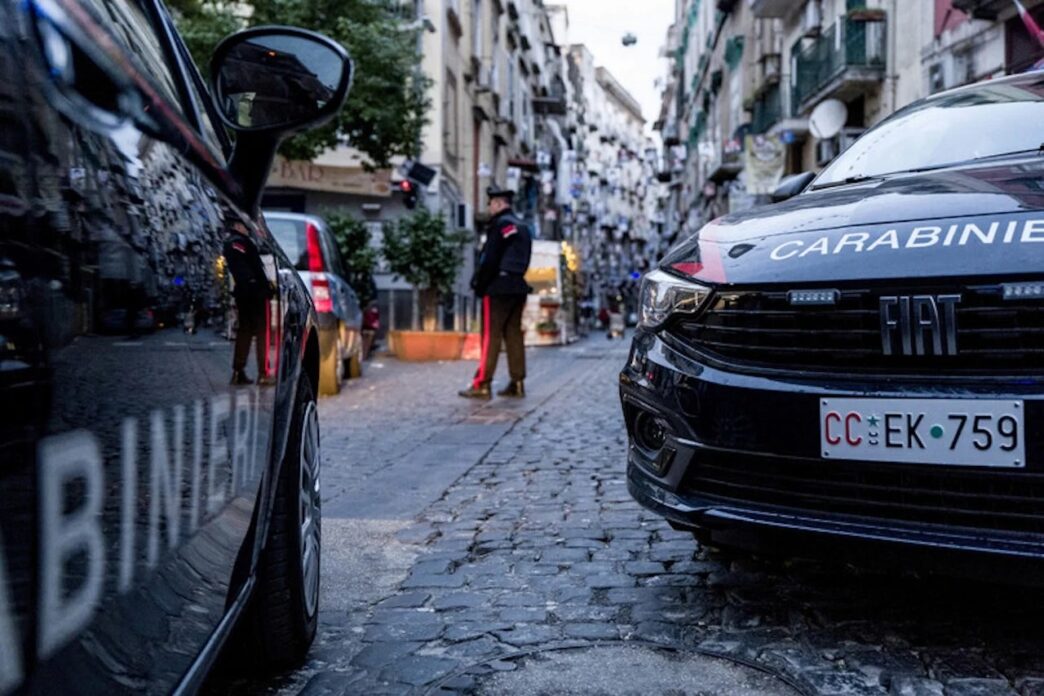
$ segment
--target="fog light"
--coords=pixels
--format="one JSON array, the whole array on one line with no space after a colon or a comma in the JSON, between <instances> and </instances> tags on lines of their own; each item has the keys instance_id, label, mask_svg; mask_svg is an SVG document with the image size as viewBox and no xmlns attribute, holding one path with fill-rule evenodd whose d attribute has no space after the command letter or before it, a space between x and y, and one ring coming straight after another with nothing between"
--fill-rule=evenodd
<instances>
[{"instance_id":1,"label":"fog light","mask_svg":"<svg viewBox=\"0 0 1044 696\"><path fill-rule=\"evenodd\" d=\"M667 436L667 425L663 420L643 411L639 413L635 423L635 440L639 447L654 456L665 444Z\"/></svg>"}]
</instances>

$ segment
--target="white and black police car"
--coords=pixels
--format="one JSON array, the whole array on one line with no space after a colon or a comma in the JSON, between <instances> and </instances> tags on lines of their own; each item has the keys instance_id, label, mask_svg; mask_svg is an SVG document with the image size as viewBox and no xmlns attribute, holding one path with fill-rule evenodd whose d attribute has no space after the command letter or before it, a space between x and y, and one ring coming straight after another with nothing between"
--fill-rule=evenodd
<instances>
[{"instance_id":1,"label":"white and black police car","mask_svg":"<svg viewBox=\"0 0 1044 696\"><path fill-rule=\"evenodd\" d=\"M321 124L337 113L350 87L351 64L344 48L317 34L284 27L253 28L224 39L213 56L210 85L201 79L161 0L0 0L0 693L192 693L237 625L258 665L287 667L303 659L316 632L320 543L317 323L309 293L266 229L257 204L279 142L290 133ZM269 286L252 319L262 350L250 350L253 384L230 384L237 310L231 273L222 248L231 234L265 266Z\"/></svg>"},{"instance_id":2,"label":"white and black police car","mask_svg":"<svg viewBox=\"0 0 1044 696\"><path fill-rule=\"evenodd\" d=\"M885 551L877 559L926 560L929 566L960 572L992 565L968 561L984 554L1029 568L1021 578L1042 581L1038 560L1044 558L1044 73L1030 73L940 93L904 108L866 133L816 177L808 173L783 182L777 203L715 220L672 250L642 282L640 327L619 383L629 437L628 478L630 491L638 501L712 545L787 553Z\"/></svg>"}]
</instances>

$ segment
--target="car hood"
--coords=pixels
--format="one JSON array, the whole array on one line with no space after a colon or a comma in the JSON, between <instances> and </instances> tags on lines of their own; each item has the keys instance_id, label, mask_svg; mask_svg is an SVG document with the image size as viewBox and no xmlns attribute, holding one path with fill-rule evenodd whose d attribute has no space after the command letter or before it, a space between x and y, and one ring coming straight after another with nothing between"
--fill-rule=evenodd
<instances>
[{"instance_id":1,"label":"car hood","mask_svg":"<svg viewBox=\"0 0 1044 696\"><path fill-rule=\"evenodd\" d=\"M660 266L714 284L779 283L1036 273L1044 273L1044 156L997 164L904 175L862 184L808 192L782 203L719 218L670 251Z\"/></svg>"}]
</instances>

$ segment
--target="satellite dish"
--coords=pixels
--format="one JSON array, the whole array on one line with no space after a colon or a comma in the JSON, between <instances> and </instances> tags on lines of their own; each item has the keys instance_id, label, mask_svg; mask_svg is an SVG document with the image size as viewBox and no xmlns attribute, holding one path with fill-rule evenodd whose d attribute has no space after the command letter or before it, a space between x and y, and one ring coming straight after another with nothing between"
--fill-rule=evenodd
<instances>
[{"instance_id":1,"label":"satellite dish","mask_svg":"<svg viewBox=\"0 0 1044 696\"><path fill-rule=\"evenodd\" d=\"M815 138L820 140L832 138L840 132L848 118L848 110L844 102L836 99L829 99L819 104L813 111L809 120L809 130Z\"/></svg>"}]
</instances>

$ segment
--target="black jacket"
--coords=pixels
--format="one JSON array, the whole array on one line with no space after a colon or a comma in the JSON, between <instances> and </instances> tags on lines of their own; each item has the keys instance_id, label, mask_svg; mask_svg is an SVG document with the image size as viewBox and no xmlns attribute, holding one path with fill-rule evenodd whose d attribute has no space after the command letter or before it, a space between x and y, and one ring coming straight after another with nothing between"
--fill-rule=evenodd
<instances>
[{"instance_id":1,"label":"black jacket","mask_svg":"<svg viewBox=\"0 0 1044 696\"><path fill-rule=\"evenodd\" d=\"M238 303L261 302L271 297L273 293L262 262L260 254L256 246L248 236L232 232L227 238L223 247L223 254L234 281L233 295Z\"/></svg>"},{"instance_id":2,"label":"black jacket","mask_svg":"<svg viewBox=\"0 0 1044 696\"><path fill-rule=\"evenodd\" d=\"M471 282L471 286L478 296L493 295L524 295L529 293L531 289L525 281L524 276L529 266L532 248L532 240L527 227L510 208L492 217L487 227L487 238L480 257L479 266Z\"/></svg>"}]
</instances>

